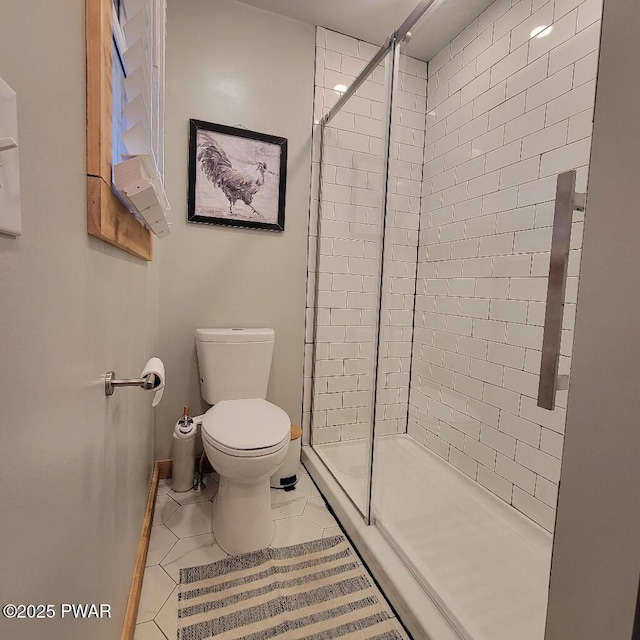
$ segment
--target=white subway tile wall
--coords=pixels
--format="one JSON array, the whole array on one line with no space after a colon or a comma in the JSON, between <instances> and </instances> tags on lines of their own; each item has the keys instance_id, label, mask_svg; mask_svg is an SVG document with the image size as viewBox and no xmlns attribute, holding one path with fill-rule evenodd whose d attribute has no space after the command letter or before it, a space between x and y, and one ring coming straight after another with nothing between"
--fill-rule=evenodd
<instances>
[{"instance_id":1,"label":"white subway tile wall","mask_svg":"<svg viewBox=\"0 0 640 640\"><path fill-rule=\"evenodd\" d=\"M320 247L314 412L314 443L323 443L369 437L374 369L374 348L378 307L383 161L383 142L385 127L385 71L383 62L325 128L322 176L322 235ZM392 131L382 300L380 361L377 412L378 434L405 433L407 422L415 285L425 134L427 63L401 55ZM315 120L320 120L339 98L338 84L348 86L378 49L374 46L318 27L316 53ZM312 353L312 332L316 260L315 251L310 250L305 375L304 426L310 427ZM310 246L315 245L317 231L319 166L319 132L315 129Z\"/></svg>"},{"instance_id":2,"label":"white subway tile wall","mask_svg":"<svg viewBox=\"0 0 640 640\"><path fill-rule=\"evenodd\" d=\"M408 433L480 484L548 530L553 531L567 392L558 394L556 411L549 412L536 407L556 174L569 169L578 168L578 190L585 191L590 150L597 56L602 0L498 0L429 62L426 134ZM560 368L563 374L569 371L582 230L581 216L575 215Z\"/></svg>"}]
</instances>

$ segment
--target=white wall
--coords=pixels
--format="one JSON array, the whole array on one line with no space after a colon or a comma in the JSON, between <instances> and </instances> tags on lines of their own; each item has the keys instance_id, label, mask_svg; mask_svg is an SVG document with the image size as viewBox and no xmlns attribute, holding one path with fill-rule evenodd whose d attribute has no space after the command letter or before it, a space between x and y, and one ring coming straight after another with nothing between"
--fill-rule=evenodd
<instances>
[{"instance_id":1,"label":"white wall","mask_svg":"<svg viewBox=\"0 0 640 640\"><path fill-rule=\"evenodd\" d=\"M485 12L429 62L427 128L414 355L410 401L409 433L449 462L550 531L553 527L563 441L567 392L558 393L557 408L551 413L536 406L556 176L561 171L578 168L578 189L584 192L590 151L592 114L602 0L496 0ZM569 371L583 222L576 215L573 228L560 373ZM531 30L541 25L553 25L545 37L530 37Z\"/></svg>"},{"instance_id":2,"label":"white wall","mask_svg":"<svg viewBox=\"0 0 640 640\"><path fill-rule=\"evenodd\" d=\"M136 376L156 348L156 267L86 235L85 80L85 2L43 3L32 0L5 0L0 23L0 76L18 92L23 235L17 238L0 235L0 578L1 603L110 603L114 611L112 620L83 622L78 620L10 621L0 617L1 637L111 640L119 636L147 494L153 455L151 396L135 389L124 389L107 399L101 377L109 368L124 376Z\"/></svg>"},{"instance_id":3,"label":"white wall","mask_svg":"<svg viewBox=\"0 0 640 640\"><path fill-rule=\"evenodd\" d=\"M640 75L640 41L636 35L640 24L640 4L634 1L616 2L605 1L593 138L593 148L585 222L584 244L577 309L573 367L551 575L546 640L564 640L568 638L622 640L638 637L637 605L640 564L640 467L638 463L640 399L640 337L637 326L640 315L640 289L636 277L640 246L640 221L637 186L640 163L640 85L627 79Z\"/></svg>"},{"instance_id":4,"label":"white wall","mask_svg":"<svg viewBox=\"0 0 640 640\"><path fill-rule=\"evenodd\" d=\"M231 0L194 0L188 3L172 0L168 3L165 159L166 190L172 206L173 234L161 243L159 288L160 352L167 368L168 383L157 425L157 458L170 458L171 430L185 403L190 405L196 413L207 409L200 396L194 335L196 327L273 327L277 334L267 399L282 407L297 424L301 418L307 235L309 204L314 54L314 28ZM288 138L288 161L285 233L187 224L186 219L189 118L245 128Z\"/></svg>"}]
</instances>

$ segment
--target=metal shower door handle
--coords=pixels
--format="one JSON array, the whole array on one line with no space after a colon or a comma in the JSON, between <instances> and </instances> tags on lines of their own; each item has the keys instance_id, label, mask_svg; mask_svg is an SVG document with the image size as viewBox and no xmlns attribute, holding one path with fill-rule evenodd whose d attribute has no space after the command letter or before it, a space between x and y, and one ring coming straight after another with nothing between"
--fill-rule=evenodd
<instances>
[{"instance_id":1,"label":"metal shower door handle","mask_svg":"<svg viewBox=\"0 0 640 640\"><path fill-rule=\"evenodd\" d=\"M576 171L572 170L558 175L556 193L545 315L537 406L549 410L554 410L556 391L567 386L566 376L558 376L567 272L574 209L584 211L586 198L585 194L575 193Z\"/></svg>"}]
</instances>

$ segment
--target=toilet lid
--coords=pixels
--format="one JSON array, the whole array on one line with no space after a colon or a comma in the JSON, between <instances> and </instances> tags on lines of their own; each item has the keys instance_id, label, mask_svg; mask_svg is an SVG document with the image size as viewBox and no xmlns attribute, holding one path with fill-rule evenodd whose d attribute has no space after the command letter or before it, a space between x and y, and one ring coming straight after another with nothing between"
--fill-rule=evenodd
<instances>
[{"instance_id":1,"label":"toilet lid","mask_svg":"<svg viewBox=\"0 0 640 640\"><path fill-rule=\"evenodd\" d=\"M280 408L262 399L222 400L206 412L202 423L203 435L214 445L221 445L222 448L239 451L250 451L270 449L279 445L290 437L290 420L287 414Z\"/></svg>"}]
</instances>

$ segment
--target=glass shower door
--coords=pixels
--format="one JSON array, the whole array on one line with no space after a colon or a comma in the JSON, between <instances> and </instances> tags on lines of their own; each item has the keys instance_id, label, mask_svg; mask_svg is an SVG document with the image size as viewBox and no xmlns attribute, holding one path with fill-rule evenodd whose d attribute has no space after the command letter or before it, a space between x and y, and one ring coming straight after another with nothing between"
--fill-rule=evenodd
<instances>
[{"instance_id":1,"label":"glass shower door","mask_svg":"<svg viewBox=\"0 0 640 640\"><path fill-rule=\"evenodd\" d=\"M315 333L313 363L311 442L314 449L363 515L368 518L371 471L372 417L376 371L381 259L382 215L387 166L385 150L385 136L388 130L387 101L389 91L391 55L387 55L371 65L370 73L363 77L355 93L331 110L320 126L321 137L316 284ZM352 79L324 67L318 73L324 86L320 88L325 105L332 105L339 100ZM360 66L364 69L368 62L363 59Z\"/></svg>"},{"instance_id":2,"label":"glass shower door","mask_svg":"<svg viewBox=\"0 0 640 640\"><path fill-rule=\"evenodd\" d=\"M374 419L374 453L373 498L371 506L371 518L379 523L382 512L386 510L401 511L410 517L414 507L400 495L383 491L383 485L394 486L393 478L404 474L391 463L395 459L401 465L408 461L400 450L393 454L407 437L410 381L414 332L414 312L416 308L416 286L426 123L427 63L406 53L406 42L394 46L394 74L391 98L389 158L387 192L382 254L382 267L378 346L378 359ZM411 491L411 484L407 483L407 496Z\"/></svg>"}]
</instances>

